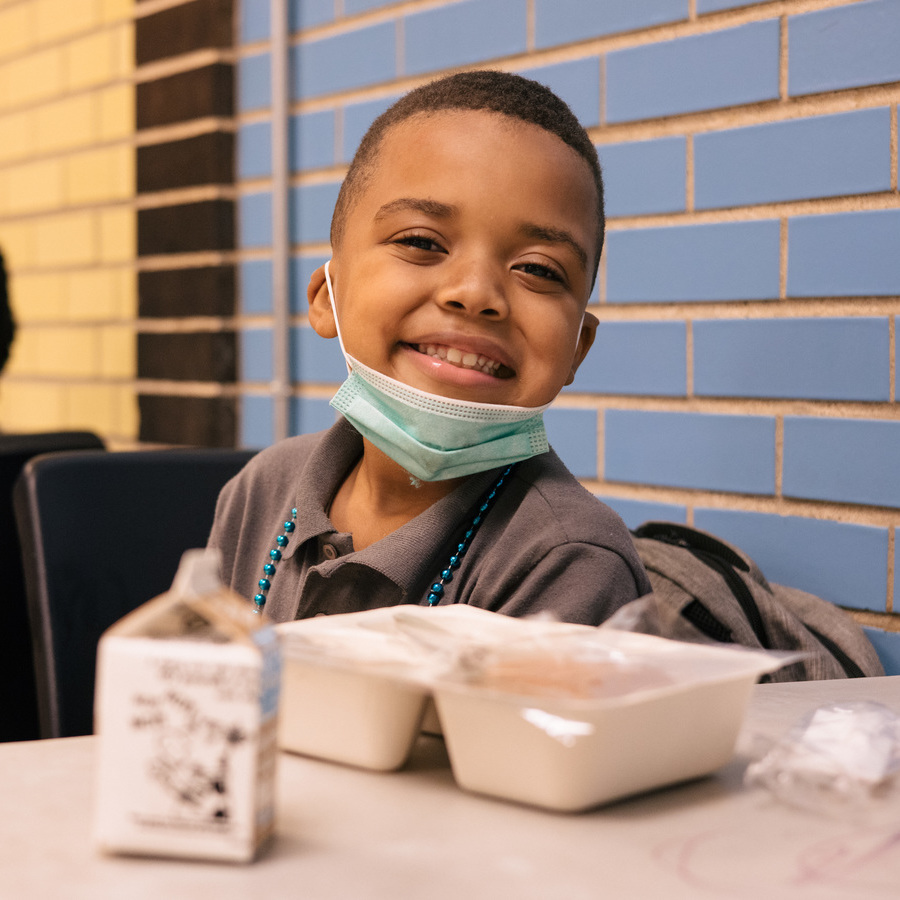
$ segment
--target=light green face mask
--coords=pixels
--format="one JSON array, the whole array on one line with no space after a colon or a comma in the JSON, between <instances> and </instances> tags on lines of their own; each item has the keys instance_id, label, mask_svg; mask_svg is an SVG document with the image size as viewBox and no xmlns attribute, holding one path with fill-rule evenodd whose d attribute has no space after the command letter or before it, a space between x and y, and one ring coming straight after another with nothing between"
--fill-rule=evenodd
<instances>
[{"instance_id":1,"label":"light green face mask","mask_svg":"<svg viewBox=\"0 0 900 900\"><path fill-rule=\"evenodd\" d=\"M542 416L548 405L532 408L480 403L451 399L419 390L382 374L353 359L345 350L338 325L338 337L350 374L330 404L344 415L362 435L417 479L435 481L464 476L510 464L546 452L549 448ZM326 264L326 282L336 325L338 320L330 275Z\"/></svg>"}]
</instances>

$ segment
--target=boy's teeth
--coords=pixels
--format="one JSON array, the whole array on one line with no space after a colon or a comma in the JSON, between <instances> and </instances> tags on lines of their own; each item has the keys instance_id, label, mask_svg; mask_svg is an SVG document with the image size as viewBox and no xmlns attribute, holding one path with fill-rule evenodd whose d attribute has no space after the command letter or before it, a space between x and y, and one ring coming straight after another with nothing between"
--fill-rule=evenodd
<instances>
[{"instance_id":1,"label":"boy's teeth","mask_svg":"<svg viewBox=\"0 0 900 900\"><path fill-rule=\"evenodd\" d=\"M420 345L416 346L420 352L460 367L480 370L486 374L495 375L500 367L499 363L485 356L472 352L464 352L456 348L433 345Z\"/></svg>"}]
</instances>

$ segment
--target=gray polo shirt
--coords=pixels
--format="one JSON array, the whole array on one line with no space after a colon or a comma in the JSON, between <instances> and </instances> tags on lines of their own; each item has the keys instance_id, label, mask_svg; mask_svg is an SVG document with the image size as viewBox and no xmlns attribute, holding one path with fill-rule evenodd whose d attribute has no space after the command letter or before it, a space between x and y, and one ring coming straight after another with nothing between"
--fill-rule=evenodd
<instances>
[{"instance_id":1,"label":"gray polo shirt","mask_svg":"<svg viewBox=\"0 0 900 900\"><path fill-rule=\"evenodd\" d=\"M337 532L325 512L342 481L362 453L362 438L343 418L326 432L287 439L259 453L221 492L209 544L223 552L223 580L250 599L292 507L298 510L296 526L273 578L265 610L277 621L410 603L425 604L430 585L437 579L476 511L476 505L501 472L500 468L474 475L441 500L385 538L355 552L351 535ZM445 593L441 603L466 603L517 617L547 610L563 621L598 624L625 603L652 590L625 525L615 513L584 489L551 451L517 465L473 539L468 552Z\"/></svg>"}]
</instances>

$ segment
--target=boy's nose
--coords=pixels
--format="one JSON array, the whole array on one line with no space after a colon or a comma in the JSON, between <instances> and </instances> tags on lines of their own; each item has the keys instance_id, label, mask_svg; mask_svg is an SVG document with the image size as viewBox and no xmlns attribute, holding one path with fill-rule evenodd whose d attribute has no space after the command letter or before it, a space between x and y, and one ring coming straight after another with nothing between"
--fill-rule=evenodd
<instances>
[{"instance_id":1,"label":"boy's nose","mask_svg":"<svg viewBox=\"0 0 900 900\"><path fill-rule=\"evenodd\" d=\"M475 264L459 266L447 279L438 290L437 301L444 308L475 316L483 316L494 319L504 319L508 313L508 302L498 275L488 267Z\"/></svg>"}]
</instances>

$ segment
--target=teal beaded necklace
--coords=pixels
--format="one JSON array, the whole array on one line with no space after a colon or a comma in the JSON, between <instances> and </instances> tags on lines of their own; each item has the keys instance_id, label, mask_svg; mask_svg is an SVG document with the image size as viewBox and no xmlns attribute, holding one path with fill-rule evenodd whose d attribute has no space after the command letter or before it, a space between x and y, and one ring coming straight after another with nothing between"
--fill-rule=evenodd
<instances>
[{"instance_id":1,"label":"teal beaded necklace","mask_svg":"<svg viewBox=\"0 0 900 900\"><path fill-rule=\"evenodd\" d=\"M478 507L477 511L445 567L441 571L439 579L430 586L426 601L428 606L437 606L445 594L445 586L453 580L454 574L461 564L475 535L512 470L514 466L510 465L501 474L491 487ZM276 547L269 551L268 558L263 567L264 577L258 581L259 592L253 598L254 612L259 613L263 611L271 584L283 555L283 551L296 527L297 507L291 510L291 519L283 523L283 533L276 537Z\"/></svg>"}]
</instances>

